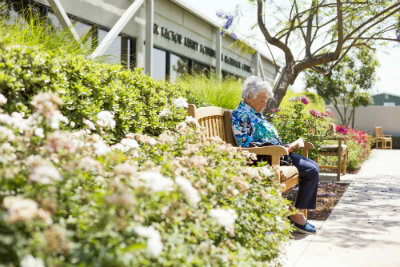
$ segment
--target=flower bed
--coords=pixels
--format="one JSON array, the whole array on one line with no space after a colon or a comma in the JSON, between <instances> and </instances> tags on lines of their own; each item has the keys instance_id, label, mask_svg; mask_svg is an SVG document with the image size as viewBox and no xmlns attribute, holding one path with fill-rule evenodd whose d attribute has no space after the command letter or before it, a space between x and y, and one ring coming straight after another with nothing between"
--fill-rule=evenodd
<instances>
[{"instance_id":1,"label":"flower bed","mask_svg":"<svg viewBox=\"0 0 400 267\"><path fill-rule=\"evenodd\" d=\"M273 175L268 167L258 169L244 166L253 156L242 152L218 139L202 139L195 122L189 119L178 124L174 131L166 131L156 138L137 133L129 133L120 142L110 145L101 138L114 128L113 117L106 111L101 111L93 122L88 119L81 130L60 130L59 124L69 124L58 109L58 105L63 106L62 100L52 93L41 93L33 98L31 103L34 110L29 117L17 112L10 114L0 112L0 223L0 264L10 266L271 266L280 254L283 245L289 238L290 225L285 219L288 215L287 204L271 181ZM3 105L9 100L1 97ZM103 126L93 128L91 124Z\"/></svg>"}]
</instances>

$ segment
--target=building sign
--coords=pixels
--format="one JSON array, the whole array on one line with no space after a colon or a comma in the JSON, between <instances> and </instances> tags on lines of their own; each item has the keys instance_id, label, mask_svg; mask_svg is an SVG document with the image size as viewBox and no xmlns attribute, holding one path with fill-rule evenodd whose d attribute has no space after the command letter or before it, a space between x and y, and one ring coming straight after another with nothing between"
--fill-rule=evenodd
<instances>
[{"instance_id":1,"label":"building sign","mask_svg":"<svg viewBox=\"0 0 400 267\"><path fill-rule=\"evenodd\" d=\"M203 54L212 58L216 58L216 51L209 47L199 43L191 38L185 37L181 34L175 32L165 27L161 27L157 24L153 24L153 34L158 35L164 38L177 44L182 45L191 49L195 51L198 51ZM242 63L238 61L233 58L227 56L221 55L221 60L227 64L235 67L242 70L251 73L251 66Z\"/></svg>"}]
</instances>

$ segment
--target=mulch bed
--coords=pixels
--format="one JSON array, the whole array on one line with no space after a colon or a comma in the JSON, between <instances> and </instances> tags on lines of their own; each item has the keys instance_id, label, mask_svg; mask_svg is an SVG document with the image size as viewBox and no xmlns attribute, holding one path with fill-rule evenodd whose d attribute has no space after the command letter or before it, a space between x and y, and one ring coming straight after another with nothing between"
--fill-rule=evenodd
<instances>
[{"instance_id":1,"label":"mulch bed","mask_svg":"<svg viewBox=\"0 0 400 267\"><path fill-rule=\"evenodd\" d=\"M319 220L323 221L327 219L335 206L338 202L343 194L346 190L349 184L343 183L320 182L318 187L317 196L317 208L314 210L309 210L307 218L311 220ZM298 190L298 185L290 190L284 193L284 196L291 201L293 201L294 206Z\"/></svg>"}]
</instances>

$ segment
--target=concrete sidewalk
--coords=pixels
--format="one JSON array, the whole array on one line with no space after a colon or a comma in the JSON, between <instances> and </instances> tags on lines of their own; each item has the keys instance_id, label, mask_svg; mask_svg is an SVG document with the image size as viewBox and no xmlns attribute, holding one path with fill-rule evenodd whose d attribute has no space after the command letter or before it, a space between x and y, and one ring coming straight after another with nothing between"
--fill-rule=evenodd
<instances>
[{"instance_id":1,"label":"concrete sidewalk","mask_svg":"<svg viewBox=\"0 0 400 267\"><path fill-rule=\"evenodd\" d=\"M316 236L295 234L287 249L287 258L284 262L284 267L311 267L316 266L333 267L400 267L400 150L373 150L370 159L365 162L357 175L344 175L340 181L351 183L347 190L336 206L328 219L324 222L312 221L318 229Z\"/></svg>"}]
</instances>

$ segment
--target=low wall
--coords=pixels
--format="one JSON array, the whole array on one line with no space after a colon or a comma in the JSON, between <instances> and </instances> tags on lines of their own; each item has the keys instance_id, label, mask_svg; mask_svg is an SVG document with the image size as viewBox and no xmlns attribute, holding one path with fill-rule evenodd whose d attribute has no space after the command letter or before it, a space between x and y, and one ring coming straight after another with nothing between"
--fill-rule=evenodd
<instances>
[{"instance_id":1,"label":"low wall","mask_svg":"<svg viewBox=\"0 0 400 267\"><path fill-rule=\"evenodd\" d=\"M369 134L375 135L375 126L382 126L384 134L393 136L393 148L400 148L400 106L369 106L367 107L360 107L356 109L355 117L355 121L354 128L360 130L364 131ZM336 110L333 106L327 106L327 108L333 112L336 124L341 124L340 116L338 114Z\"/></svg>"},{"instance_id":2,"label":"low wall","mask_svg":"<svg viewBox=\"0 0 400 267\"><path fill-rule=\"evenodd\" d=\"M400 136L400 106L369 106L367 107L360 107L356 109L355 118L355 123L354 128L365 131L370 134L375 135L375 126L382 126L384 134L396 136ZM336 110L333 106L326 106L334 113L334 117L336 121L336 124L341 124L340 116L338 114Z\"/></svg>"}]
</instances>

